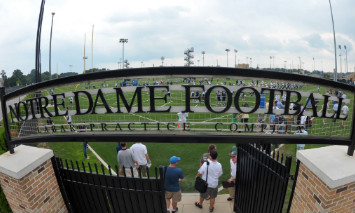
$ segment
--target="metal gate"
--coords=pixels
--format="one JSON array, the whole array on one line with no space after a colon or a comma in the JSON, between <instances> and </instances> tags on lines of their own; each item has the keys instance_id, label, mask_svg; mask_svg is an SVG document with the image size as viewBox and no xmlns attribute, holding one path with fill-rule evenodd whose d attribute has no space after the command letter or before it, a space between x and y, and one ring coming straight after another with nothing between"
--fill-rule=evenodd
<instances>
[{"instance_id":1,"label":"metal gate","mask_svg":"<svg viewBox=\"0 0 355 213\"><path fill-rule=\"evenodd\" d=\"M288 181L290 176L290 170L292 158L291 156L285 157L285 164L281 163L284 161L284 156L275 155L271 156L249 144L238 144L238 149L236 189L236 194L234 206L234 211L241 213L273 213L282 212L282 209L286 193Z\"/></svg>"},{"instance_id":2,"label":"metal gate","mask_svg":"<svg viewBox=\"0 0 355 213\"><path fill-rule=\"evenodd\" d=\"M102 174L99 173L96 163L92 168L89 163L86 168L83 162L80 167L84 170L81 172L78 161L76 163L65 161L65 167L61 159L52 157L52 161L55 173L64 199L69 212L110 212L133 213L149 213L166 212L165 194L163 178L162 168L155 168L155 173L156 177L130 177L113 175L109 168L109 174L105 174L104 167L101 165ZM118 170L116 166L117 175Z\"/></svg>"}]
</instances>

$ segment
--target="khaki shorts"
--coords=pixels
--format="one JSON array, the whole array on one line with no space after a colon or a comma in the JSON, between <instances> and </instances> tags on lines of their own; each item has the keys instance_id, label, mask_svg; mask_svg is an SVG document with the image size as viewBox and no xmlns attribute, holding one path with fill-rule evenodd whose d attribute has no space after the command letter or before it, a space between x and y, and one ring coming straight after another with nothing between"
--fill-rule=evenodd
<instances>
[{"instance_id":1,"label":"khaki shorts","mask_svg":"<svg viewBox=\"0 0 355 213\"><path fill-rule=\"evenodd\" d=\"M167 200L172 199L172 202L180 202L181 200L181 190L177 192L170 192L166 191L165 193L165 197Z\"/></svg>"},{"instance_id":2,"label":"khaki shorts","mask_svg":"<svg viewBox=\"0 0 355 213\"><path fill-rule=\"evenodd\" d=\"M204 193L200 193L200 197L204 199L208 199L206 198L210 197L210 199L215 199L217 196L218 192L218 188L216 187L217 188L212 188L208 187L206 192Z\"/></svg>"},{"instance_id":3,"label":"khaki shorts","mask_svg":"<svg viewBox=\"0 0 355 213\"><path fill-rule=\"evenodd\" d=\"M144 165L140 165L139 168L141 171L143 176L143 173L147 173L147 165L146 164Z\"/></svg>"}]
</instances>

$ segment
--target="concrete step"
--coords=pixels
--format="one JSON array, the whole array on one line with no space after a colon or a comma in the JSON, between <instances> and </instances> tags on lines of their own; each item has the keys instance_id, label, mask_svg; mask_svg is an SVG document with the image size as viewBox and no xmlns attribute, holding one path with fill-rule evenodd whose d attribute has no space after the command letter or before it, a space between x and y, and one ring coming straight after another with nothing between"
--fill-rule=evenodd
<instances>
[{"instance_id":1,"label":"concrete step","mask_svg":"<svg viewBox=\"0 0 355 213\"><path fill-rule=\"evenodd\" d=\"M194 203L199 201L199 197L200 197L198 193L182 193L182 201L178 203L178 213L208 213L209 211L209 207L210 201L205 200L203 203L203 207L204 208L200 209L196 207ZM214 209L214 213L233 213L233 208L234 200L230 201L226 201L229 196L228 194L224 194L222 195L218 195L215 202Z\"/></svg>"}]
</instances>

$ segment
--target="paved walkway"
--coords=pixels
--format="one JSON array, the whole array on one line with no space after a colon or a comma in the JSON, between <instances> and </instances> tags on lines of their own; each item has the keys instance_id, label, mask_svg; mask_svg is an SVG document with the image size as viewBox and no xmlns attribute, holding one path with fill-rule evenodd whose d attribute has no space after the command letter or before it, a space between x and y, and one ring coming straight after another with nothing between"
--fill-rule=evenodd
<instances>
[{"instance_id":1,"label":"paved walkway","mask_svg":"<svg viewBox=\"0 0 355 213\"><path fill-rule=\"evenodd\" d=\"M199 194L197 193L183 193L182 196L182 201L178 203L178 213L208 213L209 211L209 204L210 202L205 200L203 204L203 208L201 209L198 208L193 204L197 201L199 201ZM229 194L224 194L222 195L218 195L214 206L214 213L233 213L233 205L234 201L226 201L229 196Z\"/></svg>"}]
</instances>

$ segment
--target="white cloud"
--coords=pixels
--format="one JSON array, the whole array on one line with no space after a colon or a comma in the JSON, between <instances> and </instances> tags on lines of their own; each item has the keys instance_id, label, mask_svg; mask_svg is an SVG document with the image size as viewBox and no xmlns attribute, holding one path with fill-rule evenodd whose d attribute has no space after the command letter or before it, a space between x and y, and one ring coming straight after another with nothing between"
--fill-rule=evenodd
<instances>
[{"instance_id":1,"label":"white cloud","mask_svg":"<svg viewBox=\"0 0 355 213\"><path fill-rule=\"evenodd\" d=\"M316 68L333 71L334 61L332 28L328 1L312 0L285 1L281 0L262 1L252 0L192 0L170 1L157 0L149 1L138 0L128 1L107 0L102 2L91 0L61 1L46 1L42 32L42 71L48 70L48 59L49 37L52 12L55 11L52 50L52 70L56 69L58 63L59 72L66 72L70 70L69 65L72 65L72 71L82 72L83 64L84 33L86 33L86 44L87 68L91 60L91 30L94 23L94 66L101 68L105 67L114 69L122 56L122 45L118 42L119 38L128 38L129 42L125 46L125 58L130 61L132 67L141 67L142 60L146 66L161 65L160 57L165 56L166 65L183 66L183 53L186 48L195 47L195 65L203 63L201 51L206 51L205 64L226 66L226 48L238 50L237 59L241 63L246 63L247 58L252 58L253 66L270 67L270 56L275 56L275 66L284 67L284 61L287 61L287 66L296 68L300 56L306 69L313 69L313 56L320 65ZM0 12L4 18L0 19L0 70L4 69L10 76L14 69L20 69L27 74L34 66L35 42L40 2L33 0L1 0L0 5ZM349 67L355 67L355 52L353 48L355 44L355 30L351 25L355 17L355 2L347 0L332 1L338 44L347 45ZM234 63L234 55L231 50L229 57L231 67Z\"/></svg>"}]
</instances>

